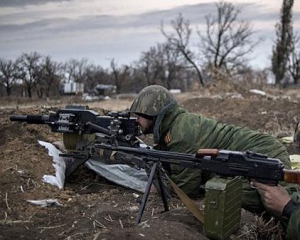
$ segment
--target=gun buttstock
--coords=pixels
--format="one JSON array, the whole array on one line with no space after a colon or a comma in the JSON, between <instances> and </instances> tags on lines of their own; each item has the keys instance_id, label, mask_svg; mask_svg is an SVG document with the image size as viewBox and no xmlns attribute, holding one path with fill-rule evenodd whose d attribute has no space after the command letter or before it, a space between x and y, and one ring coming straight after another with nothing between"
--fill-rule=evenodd
<instances>
[{"instance_id":1,"label":"gun buttstock","mask_svg":"<svg viewBox=\"0 0 300 240\"><path fill-rule=\"evenodd\" d=\"M219 155L219 150L217 149L199 149L196 154L196 157L199 158L206 156L208 156L215 157Z\"/></svg>"},{"instance_id":2,"label":"gun buttstock","mask_svg":"<svg viewBox=\"0 0 300 240\"><path fill-rule=\"evenodd\" d=\"M300 171L294 170L289 170L285 169L284 172L284 181L290 183L295 183L300 184Z\"/></svg>"}]
</instances>

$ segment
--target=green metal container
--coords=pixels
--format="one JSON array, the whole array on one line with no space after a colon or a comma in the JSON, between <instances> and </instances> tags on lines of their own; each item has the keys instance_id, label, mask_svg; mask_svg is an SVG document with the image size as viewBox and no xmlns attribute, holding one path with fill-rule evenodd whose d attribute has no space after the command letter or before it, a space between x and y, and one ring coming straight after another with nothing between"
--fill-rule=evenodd
<instances>
[{"instance_id":1,"label":"green metal container","mask_svg":"<svg viewBox=\"0 0 300 240\"><path fill-rule=\"evenodd\" d=\"M229 179L227 178L215 177L206 182L205 188L205 198L204 221L204 228L206 236L211 239L226 239L240 227L241 214L242 184L242 180L239 178Z\"/></svg>"}]
</instances>

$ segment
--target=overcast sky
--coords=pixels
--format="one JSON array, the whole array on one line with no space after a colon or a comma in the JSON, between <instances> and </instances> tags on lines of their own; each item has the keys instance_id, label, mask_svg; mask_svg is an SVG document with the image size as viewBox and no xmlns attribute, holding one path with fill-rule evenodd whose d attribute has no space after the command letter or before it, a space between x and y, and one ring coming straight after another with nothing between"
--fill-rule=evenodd
<instances>
[{"instance_id":1,"label":"overcast sky","mask_svg":"<svg viewBox=\"0 0 300 240\"><path fill-rule=\"evenodd\" d=\"M206 0L153 0L149 1L135 0L12 0L0 0L0 58L10 59L14 60L23 53L29 53L35 51L43 55L48 55L58 61L65 61L74 58L79 60L85 58L93 63L108 67L111 59L115 59L118 65L127 64L139 59L141 52L146 51L152 46L165 41L160 31L160 25L162 21L167 28L180 12L184 18L190 20L192 27L196 27L201 30L204 26L204 16L208 14L215 14L216 10L214 1ZM275 24L279 21L280 11L282 0L237 0L231 2L241 9L243 18L252 22L253 28L258 31L257 37L263 36L266 40L259 45L253 55L252 66L262 68L270 65L270 58L272 46L275 39ZM295 0L294 7L294 29L300 33L300 0ZM194 38L198 37L194 28Z\"/></svg>"}]
</instances>

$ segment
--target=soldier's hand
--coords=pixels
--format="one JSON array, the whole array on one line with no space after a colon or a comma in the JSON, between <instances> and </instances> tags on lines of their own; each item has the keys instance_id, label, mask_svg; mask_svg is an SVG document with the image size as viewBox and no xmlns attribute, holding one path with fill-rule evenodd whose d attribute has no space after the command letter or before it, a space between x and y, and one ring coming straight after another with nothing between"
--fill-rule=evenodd
<instances>
[{"instance_id":1,"label":"soldier's hand","mask_svg":"<svg viewBox=\"0 0 300 240\"><path fill-rule=\"evenodd\" d=\"M283 187L279 186L272 186L260 183L256 181L252 180L251 182L251 186L259 190L259 191L263 197L266 207L279 213L282 213L284 208L286 205L291 199L287 192Z\"/></svg>"}]
</instances>

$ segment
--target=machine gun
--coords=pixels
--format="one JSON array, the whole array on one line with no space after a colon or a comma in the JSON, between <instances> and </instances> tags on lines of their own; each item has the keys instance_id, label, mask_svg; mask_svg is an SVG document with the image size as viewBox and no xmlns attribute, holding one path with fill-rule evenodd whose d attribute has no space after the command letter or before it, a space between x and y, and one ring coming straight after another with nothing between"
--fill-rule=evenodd
<instances>
[{"instance_id":1,"label":"machine gun","mask_svg":"<svg viewBox=\"0 0 300 240\"><path fill-rule=\"evenodd\" d=\"M248 151L243 152L226 150L210 149L199 149L195 154L185 153L181 153L166 151L156 150L149 148L137 148L118 146L109 145L102 143L93 145L95 149L105 149L111 151L116 151L115 159L120 162L138 166L144 169L146 164L150 164L152 166L149 178L136 221L136 224L140 222L150 190L152 184L156 173L163 202L166 211L168 210L167 197L163 186L163 182L161 177L162 165L169 164L176 164L188 168L205 170L216 174L222 177L235 177L239 176L248 179L255 179L263 183L271 185L275 185L280 181L284 181L290 183L300 183L300 171L285 169L283 163L278 159L274 158L270 158L266 155Z\"/></svg>"},{"instance_id":2,"label":"machine gun","mask_svg":"<svg viewBox=\"0 0 300 240\"><path fill-rule=\"evenodd\" d=\"M9 120L14 121L25 122L29 124L44 124L49 126L52 132L62 133L64 146L69 152L63 156L76 156L73 161L67 163L66 172L66 176L68 176L76 170L79 166L87 161L91 156L91 151L93 150L92 143L101 141L115 146L120 146L136 147L140 144L137 138L140 134L140 130L135 118L132 118L128 112L114 111L110 112L106 115L102 116L95 111L89 109L88 106L74 105L67 105L66 107L48 115L11 115ZM87 152L87 149L92 150Z\"/></svg>"},{"instance_id":3,"label":"machine gun","mask_svg":"<svg viewBox=\"0 0 300 240\"><path fill-rule=\"evenodd\" d=\"M284 164L278 159L274 158L270 158L266 155L249 151L242 152L238 151L211 149L199 149L195 154L185 153L181 153L166 151L156 150L148 148L135 148L102 144L94 144L95 148L127 153L124 157L119 156L118 161L130 163L144 168L147 162L162 164L160 163L176 164L186 168L199 169L209 171L225 177L231 177L240 176L249 179L255 179L263 183L271 185L277 185L279 181L283 181L291 183L300 183L300 171L289 170L284 168Z\"/></svg>"},{"instance_id":4,"label":"machine gun","mask_svg":"<svg viewBox=\"0 0 300 240\"><path fill-rule=\"evenodd\" d=\"M130 118L130 114L127 112L109 112L107 116L101 116L96 112L92 110L89 110L87 106L73 105L67 105L64 109L60 109L55 113L47 115L11 115L10 118L11 121L16 121L25 122L29 124L46 124L50 126L52 132L67 133L72 133L81 135L84 134L90 134L98 132L111 135L112 133L118 140L125 141L129 141L136 136L140 134L138 126L134 118Z\"/></svg>"}]
</instances>

